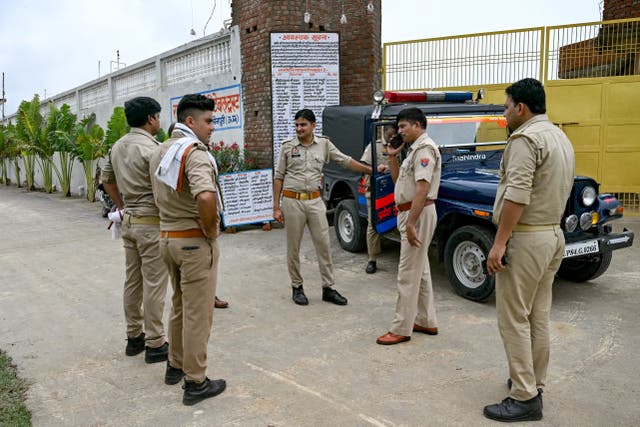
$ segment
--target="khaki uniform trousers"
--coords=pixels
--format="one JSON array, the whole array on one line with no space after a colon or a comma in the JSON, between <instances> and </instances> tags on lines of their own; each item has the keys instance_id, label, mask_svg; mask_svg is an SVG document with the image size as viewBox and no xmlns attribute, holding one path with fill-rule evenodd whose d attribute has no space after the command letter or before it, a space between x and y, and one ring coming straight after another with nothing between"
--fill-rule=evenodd
<instances>
[{"instance_id":1,"label":"khaki uniform trousers","mask_svg":"<svg viewBox=\"0 0 640 427\"><path fill-rule=\"evenodd\" d=\"M437 217L435 204L424 207L416 224L417 238L422 241L422 245L418 247L411 246L408 241L406 231L406 226L409 215L409 211L398 213L398 228L401 234L400 258L398 267L397 286L398 293L395 316L390 331L395 334L405 336L411 336L414 323L424 327L434 328L438 327L428 256L428 250L436 227Z\"/></svg>"},{"instance_id":2,"label":"khaki uniform trousers","mask_svg":"<svg viewBox=\"0 0 640 427\"><path fill-rule=\"evenodd\" d=\"M374 230L371 219L372 217L372 202L369 194L367 192L367 207L369 214L369 220L367 225L366 236L367 249L368 257L368 261L376 261L378 256L381 252L381 242L380 235Z\"/></svg>"},{"instance_id":3,"label":"khaki uniform trousers","mask_svg":"<svg viewBox=\"0 0 640 427\"><path fill-rule=\"evenodd\" d=\"M509 366L509 374L513 383L510 395L513 399L523 401L537 396L537 388L544 387L546 382L550 346L549 327L553 280L562 260L564 249L564 236L558 225L547 231L514 232L508 242L507 251L508 264L506 269L496 274L496 306L498 326L503 342Z\"/></svg>"},{"instance_id":4,"label":"khaki uniform trousers","mask_svg":"<svg viewBox=\"0 0 640 427\"><path fill-rule=\"evenodd\" d=\"M330 287L334 285L334 276L330 248L329 227L326 215L326 208L321 197L310 200L301 200L284 197L281 206L283 212L287 243L287 264L292 286L297 288L304 283L300 270L300 261L299 257L300 247L305 225L308 226L315 249L323 287Z\"/></svg>"},{"instance_id":5,"label":"khaki uniform trousers","mask_svg":"<svg viewBox=\"0 0 640 427\"><path fill-rule=\"evenodd\" d=\"M165 343L165 333L162 320L167 287L168 273L160 252L159 239L159 225L132 224L128 222L126 215L122 227L122 236L125 252L125 280L123 296L123 302L127 336L131 338L139 336L142 332L144 327L146 345L155 349Z\"/></svg>"},{"instance_id":6,"label":"khaki uniform trousers","mask_svg":"<svg viewBox=\"0 0 640 427\"><path fill-rule=\"evenodd\" d=\"M169 324L169 361L171 366L183 370L187 380L201 382L206 379L207 357L207 349L212 325L214 301L216 287L219 253L217 240L201 238L161 238L162 254L169 270L173 289L172 306Z\"/></svg>"}]
</instances>

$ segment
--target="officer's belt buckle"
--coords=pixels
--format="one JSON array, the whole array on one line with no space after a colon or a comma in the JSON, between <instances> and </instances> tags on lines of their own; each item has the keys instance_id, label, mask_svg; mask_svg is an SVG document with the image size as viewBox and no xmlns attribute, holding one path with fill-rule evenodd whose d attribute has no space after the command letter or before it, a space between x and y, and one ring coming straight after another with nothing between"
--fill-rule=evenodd
<instances>
[{"instance_id":1,"label":"officer's belt buckle","mask_svg":"<svg viewBox=\"0 0 640 427\"><path fill-rule=\"evenodd\" d=\"M309 200L311 195L311 193L298 193L298 199L301 200Z\"/></svg>"}]
</instances>

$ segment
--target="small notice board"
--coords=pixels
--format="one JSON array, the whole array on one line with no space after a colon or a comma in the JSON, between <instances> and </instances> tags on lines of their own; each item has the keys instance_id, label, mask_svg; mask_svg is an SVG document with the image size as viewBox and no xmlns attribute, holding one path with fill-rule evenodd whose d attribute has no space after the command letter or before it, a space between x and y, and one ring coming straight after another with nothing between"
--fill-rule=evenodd
<instances>
[{"instance_id":1,"label":"small notice board","mask_svg":"<svg viewBox=\"0 0 640 427\"><path fill-rule=\"evenodd\" d=\"M222 190L225 208L223 214L223 220L225 227L264 222L273 220L273 191L272 168L223 174L219 175L219 180Z\"/></svg>"}]
</instances>

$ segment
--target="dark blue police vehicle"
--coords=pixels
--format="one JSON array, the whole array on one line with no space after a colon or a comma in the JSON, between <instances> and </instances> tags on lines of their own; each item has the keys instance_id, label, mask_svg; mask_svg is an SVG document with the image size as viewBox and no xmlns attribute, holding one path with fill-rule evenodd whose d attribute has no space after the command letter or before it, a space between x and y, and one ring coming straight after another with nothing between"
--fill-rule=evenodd
<instances>
[{"instance_id":1,"label":"dark blue police vehicle","mask_svg":"<svg viewBox=\"0 0 640 427\"><path fill-rule=\"evenodd\" d=\"M487 299L494 291L494 279L483 272L482 264L491 248L496 229L492 221L493 205L499 179L498 170L507 134L506 120L502 115L504 106L483 104L473 100L471 92L431 92L405 93L377 92L373 106L328 106L323 113L323 131L340 150L356 159L360 158L366 146L380 137L383 126L394 122L398 112L407 107L421 108L428 120L427 132L440 148L442 156L442 174L437 203L438 223L434 238L440 260L444 261L449 280L457 293L468 299L479 301ZM613 195L599 193L599 183L588 177L576 176L561 223L566 239L565 258L557 274L564 279L576 282L583 282L598 277L606 271L612 259L612 251L632 245L634 233L627 229L615 234L610 223L622 217L623 209ZM323 197L329 209L334 208L334 227L342 249L353 252L364 250L366 243L366 223L371 220L378 234L397 241L396 211L393 199L393 183L389 174L375 174L371 181L375 209L369 219L360 175L329 163L324 169ZM375 171L375 143L372 147Z\"/></svg>"}]
</instances>

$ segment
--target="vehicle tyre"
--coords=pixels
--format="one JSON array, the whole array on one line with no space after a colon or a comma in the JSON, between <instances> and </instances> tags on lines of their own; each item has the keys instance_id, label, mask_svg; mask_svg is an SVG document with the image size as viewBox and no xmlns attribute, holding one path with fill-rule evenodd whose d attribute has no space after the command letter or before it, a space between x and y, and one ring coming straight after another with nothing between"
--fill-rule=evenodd
<instances>
[{"instance_id":1,"label":"vehicle tyre","mask_svg":"<svg viewBox=\"0 0 640 427\"><path fill-rule=\"evenodd\" d=\"M557 273L557 275L563 279L574 282L585 282L596 278L603 274L608 268L612 259L612 251L602 253L585 257L570 258L563 260Z\"/></svg>"},{"instance_id":2,"label":"vehicle tyre","mask_svg":"<svg viewBox=\"0 0 640 427\"><path fill-rule=\"evenodd\" d=\"M445 268L450 282L457 293L464 298L475 301L483 301L490 297L494 290L494 278L483 272L482 262L487 260L494 238L494 232L486 227L475 226L464 226L454 231L448 239L445 246L444 255Z\"/></svg>"},{"instance_id":3,"label":"vehicle tyre","mask_svg":"<svg viewBox=\"0 0 640 427\"><path fill-rule=\"evenodd\" d=\"M350 199L342 200L337 206L335 212L334 226L337 238L342 248L350 252L358 252L363 250L366 246L366 221L359 216L357 209L355 200Z\"/></svg>"}]
</instances>

